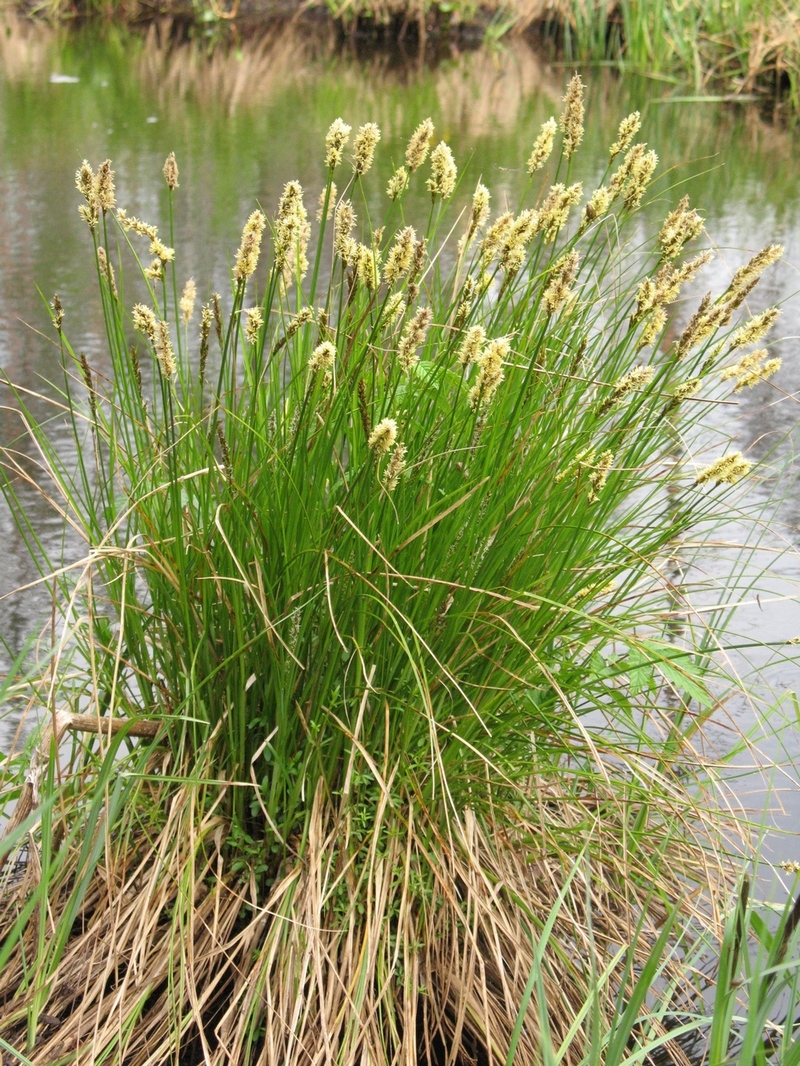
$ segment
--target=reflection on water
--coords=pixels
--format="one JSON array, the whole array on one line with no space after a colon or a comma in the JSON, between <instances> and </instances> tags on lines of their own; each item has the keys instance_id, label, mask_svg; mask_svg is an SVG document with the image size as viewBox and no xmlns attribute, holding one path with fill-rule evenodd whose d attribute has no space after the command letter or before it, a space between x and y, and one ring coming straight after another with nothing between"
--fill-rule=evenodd
<instances>
[{"instance_id":1,"label":"reflection on water","mask_svg":"<svg viewBox=\"0 0 800 1066\"><path fill-rule=\"evenodd\" d=\"M376 169L367 184L370 209L383 209L385 184L413 126L429 114L468 174L461 193L464 203L479 177L492 189L495 206L515 202L526 181L524 163L540 123L559 110L565 71L549 65L522 39L501 48L451 52L433 65L381 51L365 60L339 48L331 30L286 26L227 50L176 39L167 23L135 36L117 28L69 33L7 17L0 36L0 361L12 379L46 393L58 367L48 319L35 289L63 296L71 341L102 372L105 356L88 237L77 215L73 175L82 158L115 160L119 201L132 213L164 226L167 200L160 169L167 152L175 150L180 168L177 255L183 277L195 276L200 294L225 290L227 268L244 222L256 201L272 214L285 181L298 177L313 204L325 180L322 145L329 122L339 114L354 126L377 120L383 133ZM718 247L718 257L701 282L719 291L746 256L772 240L787 245L786 262L770 272L755 295L754 311L776 300L786 304L772 349L785 363L773 385L746 393L716 416L718 431L735 437L735 447L763 461L761 482L751 484L746 506L763 505L773 531L759 534L751 522L725 530L724 539L747 546L751 575L770 567L770 578L760 578L760 596L744 588L733 626L749 641L783 641L800 635L798 535L800 512L794 456L800 446L798 409L800 306L795 298L800 270L800 190L795 179L800 155L795 137L752 107L673 102L663 85L642 80L622 82L606 72L590 73L589 125L574 174L589 183L600 179L620 116L637 107L644 115L643 137L660 153L662 177L647 211L652 225L673 206L691 177L692 197ZM751 727L770 700L800 688L800 670L791 645L778 650L752 649L732 665L764 674L769 684L755 677L756 705L732 702L728 710L740 725ZM2 634L13 652L48 614L44 589L2 601ZM0 594L36 577L7 511L0 509ZM21 484L20 497L52 550L60 552L58 523L33 491ZM710 602L726 584L731 552L723 549L706 563ZM797 732L782 731L764 749L800 759ZM4 444L16 439L21 427L15 413L1 409L0 430ZM789 769L784 802L800 823L796 773ZM800 842L781 844L783 852L800 859ZM424 205L411 194L408 209L419 213Z\"/></svg>"}]
</instances>

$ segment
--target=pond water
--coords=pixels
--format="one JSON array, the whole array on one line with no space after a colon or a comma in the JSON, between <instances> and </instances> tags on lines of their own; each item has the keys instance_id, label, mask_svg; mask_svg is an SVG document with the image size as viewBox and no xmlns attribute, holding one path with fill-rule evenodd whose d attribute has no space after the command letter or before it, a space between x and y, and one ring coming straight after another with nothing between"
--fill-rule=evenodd
<instances>
[{"instance_id":1,"label":"pond water","mask_svg":"<svg viewBox=\"0 0 800 1066\"><path fill-rule=\"evenodd\" d=\"M74 174L82 159L114 161L118 201L131 213L163 226L166 220L166 193L160 170L167 152L175 150L179 166L177 257L185 277L194 276L200 295L226 288L226 274L244 221L257 202L272 215L285 181L298 178L313 205L325 180L322 145L329 122L339 115L354 126L376 120L383 134L371 187L376 204L414 126L429 114L461 165L469 161L469 190L481 176L498 204L514 201L526 178L524 163L541 122L559 112L567 70L547 63L524 40L470 52L453 49L434 63L385 51L364 58L338 45L331 31L285 28L227 50L176 40L167 24L137 35L114 29L66 32L10 20L0 26L0 344L0 364L13 381L47 394L57 371L57 353L42 299L58 291L66 308L69 338L99 372L105 365L103 334L87 231L78 216ZM662 82L621 80L604 71L584 74L590 88L581 176L590 181L602 173L619 118L637 107L643 114L643 137L660 153L662 180L645 212L653 229L688 186L719 254L701 283L719 291L747 256L773 240L786 246L785 261L770 271L754 295L753 310L784 301L784 312L769 348L784 361L772 384L746 393L715 415L717 429L763 466L741 499L743 519L720 531L718 549L704 560L708 603L730 588L731 559L741 564L729 642L742 645L731 657L731 667L747 676L752 699L732 698L714 726L722 745L733 727L751 732L761 754L752 759L777 765L770 801L769 857L800 859L800 721L792 695L800 690L799 649L784 642L800 635L800 513L795 456L800 446L799 276L800 272L800 145L792 131L750 105L681 100L675 87ZM48 619L50 604L42 586L8 595L37 576L6 508L0 508L0 632L11 655ZM58 554L62 529L50 508L23 487L21 496L40 537ZM766 797L763 782L750 776L737 786L740 799L761 819ZM7 445L19 436L19 418L3 405L0 409L0 440ZM0 747L7 749L16 723L0 724Z\"/></svg>"}]
</instances>

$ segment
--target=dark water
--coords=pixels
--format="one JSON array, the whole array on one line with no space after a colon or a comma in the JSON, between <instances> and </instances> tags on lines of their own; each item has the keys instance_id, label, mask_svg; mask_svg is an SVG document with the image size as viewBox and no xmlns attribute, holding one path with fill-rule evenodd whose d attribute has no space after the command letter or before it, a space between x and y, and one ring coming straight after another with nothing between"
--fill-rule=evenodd
<instances>
[{"instance_id":1,"label":"dark water","mask_svg":"<svg viewBox=\"0 0 800 1066\"><path fill-rule=\"evenodd\" d=\"M524 163L540 123L559 111L566 70L546 64L524 41L474 52L453 52L434 65L385 52L365 59L341 50L330 35L289 29L209 55L203 44L171 44L168 26L137 36L110 28L103 33L63 32L10 21L0 25L0 363L12 380L50 396L57 363L51 328L36 287L49 299L57 290L66 306L70 340L102 372L105 356L88 233L78 216L74 174L82 159L114 161L118 201L131 213L165 226L166 195L160 167L173 149L180 168L176 246L182 276L194 276L200 294L226 289L228 268L245 219L257 202L272 215L285 180L300 179L311 208L325 180L322 143L329 124L339 114L354 126L376 120L383 134L371 185L375 209L384 204L384 185L414 126L429 114L468 172L467 191L481 178L492 190L494 207L514 201L526 178ZM712 606L725 598L737 606L730 624L730 670L746 677L751 697L729 699L708 737L724 749L739 730L750 734L759 751L743 753L737 795L759 821L764 818L765 782L745 770L755 763L774 764L767 822L779 828L768 839L769 857L800 859L800 724L795 693L800 689L799 647L784 643L800 634L800 500L795 457L800 445L800 300L800 194L798 137L752 106L680 100L664 82L620 81L599 72L589 76L588 121L579 174L589 185L601 176L620 116L637 107L644 114L643 136L661 155L659 194L646 209L652 231L688 185L718 251L717 261L704 273L703 288L723 289L733 269L769 241L786 245L785 261L767 275L752 304L754 311L780 300L785 308L769 347L784 363L773 384L748 392L713 416L709 440L725 438L763 465L741 499L742 517L717 533L718 548L706 555L696 602ZM7 510L0 507L0 633L13 654L48 621L50 604L43 586L7 595L37 577ZM43 541L58 555L62 549L62 526L44 501L22 484L20 498ZM20 434L19 417L5 405L0 408L0 438L7 445ZM17 723L8 720L0 729L6 749Z\"/></svg>"}]
</instances>

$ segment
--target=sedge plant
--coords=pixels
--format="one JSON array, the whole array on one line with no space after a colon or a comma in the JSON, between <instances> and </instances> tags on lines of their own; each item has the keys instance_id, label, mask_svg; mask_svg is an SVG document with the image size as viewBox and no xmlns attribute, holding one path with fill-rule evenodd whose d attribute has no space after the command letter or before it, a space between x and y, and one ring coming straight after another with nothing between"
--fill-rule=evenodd
<instances>
[{"instance_id":1,"label":"sedge plant","mask_svg":"<svg viewBox=\"0 0 800 1066\"><path fill-rule=\"evenodd\" d=\"M673 202L659 232L643 235L638 209L653 180L657 156L637 139L639 115L623 120L601 185L585 190L575 174L584 124L583 85L572 79L562 112L533 137L522 203L492 212L491 192L480 180L459 215L465 185L449 146L423 120L385 191L385 219L372 219L378 126L330 125L315 238L300 184L287 182L273 219L256 209L245 223L226 294L208 293L202 307L174 252L178 163L166 160L170 238L118 206L110 161L77 172L105 318L111 373L102 376L68 342L69 311L56 296L50 306L62 378L52 414L70 427L74 451L65 455L25 392L6 382L28 444L3 449L4 492L55 599L58 620L26 697L50 723L27 788L29 802L1 846L6 857L25 844L28 858L0 896L0 1038L23 1062L343 1063L596 1062L608 1047L621 1062L646 1008L640 974L677 983L688 927L717 928L718 894L728 883L721 818L707 798L694 741L714 706L710 620L692 616L690 592L669 577L685 536L720 515L751 463L732 447L695 459L706 410L719 391L756 386L777 368L759 343L777 317L773 307L749 317L742 304L781 249L771 245L740 268L724 291L706 296L679 330L680 294L712 256L686 248L701 237L704 220L686 199ZM49 499L82 547L68 558L50 559L23 511L20 478ZM429 198L423 217L409 217L408 187L418 182ZM650 1019L647 1041L667 1039L664 1018ZM8 796L20 796L20 776L8 776ZM675 617L692 619L677 640Z\"/></svg>"}]
</instances>

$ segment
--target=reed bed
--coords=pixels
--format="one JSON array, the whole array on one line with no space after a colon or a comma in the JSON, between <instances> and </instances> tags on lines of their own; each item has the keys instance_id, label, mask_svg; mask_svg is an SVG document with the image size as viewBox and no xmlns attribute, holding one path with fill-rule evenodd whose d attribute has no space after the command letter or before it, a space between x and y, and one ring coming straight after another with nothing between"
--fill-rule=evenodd
<instances>
[{"instance_id":1,"label":"reed bed","mask_svg":"<svg viewBox=\"0 0 800 1066\"><path fill-rule=\"evenodd\" d=\"M11 817L0 851L5 868L0 907L0 1042L15 1061L125 1063L683 1063L693 1034L723 1062L735 1046L737 994L758 997L740 1043L773 1062L791 1043L796 984L794 911L771 933L744 896L729 917L733 846L749 829L720 810L716 769L700 755L703 724L717 707L721 609L694 611L691 587L675 576L754 474L747 458L730 447L705 453L704 412L733 391L765 386L778 364L761 345L779 310L750 311L745 301L782 250L770 245L739 268L723 292L706 295L680 330L681 294L711 258L697 211L662 186L669 207L659 233L644 233L638 207L653 194L657 156L637 140L639 114L623 119L601 185L585 190L579 176L584 86L573 77L561 112L532 137L526 193L513 211L464 174L428 119L419 124L386 190L373 185L380 128L333 122L321 153L327 177L318 201L289 180L273 217L252 211L232 259L230 292L198 294L174 253L181 189L174 155L163 165L170 206L165 234L118 206L110 160L76 174L105 317L111 373L101 376L67 339L72 309L49 303L63 378L50 416L71 428L73 453L54 446L37 399L6 381L26 443L2 449L3 488L55 604L37 666L6 682L5 698L39 708L48 725L33 758L8 765L1 794ZM48 559L20 504L19 483L38 488L85 547L73 557ZM712 1011L702 962L721 945L728 961ZM741 942L751 927L765 950L755 968ZM418 218L411 184L428 193Z\"/></svg>"},{"instance_id":2,"label":"reed bed","mask_svg":"<svg viewBox=\"0 0 800 1066\"><path fill-rule=\"evenodd\" d=\"M569 58L592 62L611 59L620 63L623 69L690 83L697 93L766 94L786 100L793 111L800 107L800 13L792 0L690 0L686 3L673 0L644 4L629 0L587 0L561 0L544 10L535 1L529 10L520 11L520 26L536 23L557 34Z\"/></svg>"}]
</instances>

